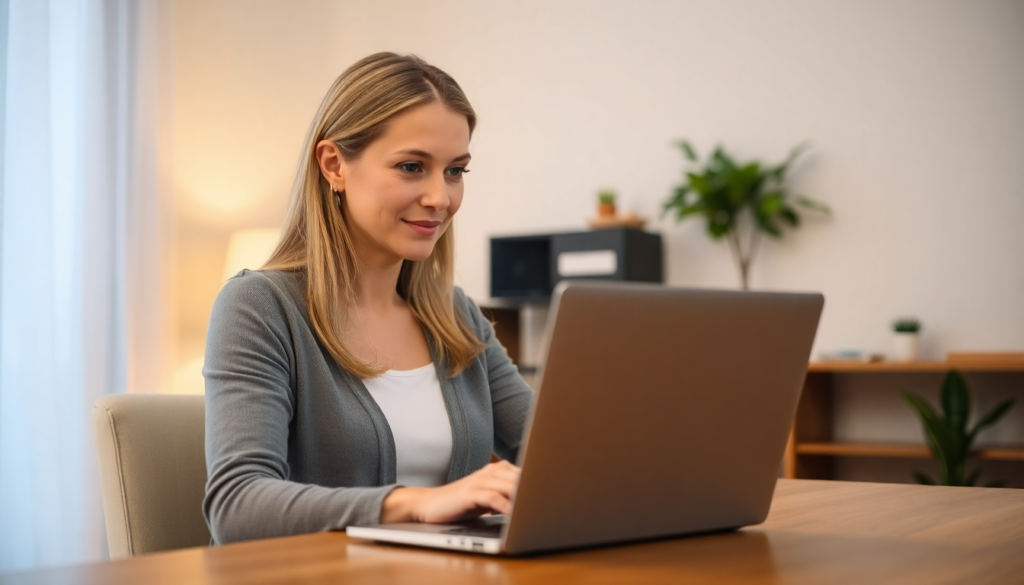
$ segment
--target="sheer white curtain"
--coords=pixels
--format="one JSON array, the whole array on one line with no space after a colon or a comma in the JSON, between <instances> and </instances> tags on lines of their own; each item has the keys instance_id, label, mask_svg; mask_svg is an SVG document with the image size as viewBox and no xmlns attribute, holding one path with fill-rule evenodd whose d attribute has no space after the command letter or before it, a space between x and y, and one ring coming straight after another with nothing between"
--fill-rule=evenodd
<instances>
[{"instance_id":1,"label":"sheer white curtain","mask_svg":"<svg viewBox=\"0 0 1024 585\"><path fill-rule=\"evenodd\" d=\"M164 274L171 274L165 237L171 214L164 208L162 152L166 95L168 5L155 0L0 0L6 19L2 110L0 274L0 572L103 559L106 547L89 414L92 403L103 394L131 391L159 391L165 379L167 301Z\"/></svg>"}]
</instances>

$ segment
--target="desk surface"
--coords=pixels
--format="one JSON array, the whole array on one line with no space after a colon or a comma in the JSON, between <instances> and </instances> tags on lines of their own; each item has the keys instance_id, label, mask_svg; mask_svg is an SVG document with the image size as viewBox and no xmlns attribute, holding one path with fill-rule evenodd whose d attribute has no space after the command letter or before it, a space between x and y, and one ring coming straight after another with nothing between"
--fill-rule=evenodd
<instances>
[{"instance_id":1,"label":"desk surface","mask_svg":"<svg viewBox=\"0 0 1024 585\"><path fill-rule=\"evenodd\" d=\"M164 583L216 584L337 583L415 583L420 584L503 583L781 583L1024 583L1024 490L960 488L780 479L771 512L765 524L727 534L675 539L526 558L506 559L371 544L351 539L340 533L326 533L252 542L214 548L185 549L114 562L1 576L1 584L73 583L77 584Z\"/></svg>"}]
</instances>

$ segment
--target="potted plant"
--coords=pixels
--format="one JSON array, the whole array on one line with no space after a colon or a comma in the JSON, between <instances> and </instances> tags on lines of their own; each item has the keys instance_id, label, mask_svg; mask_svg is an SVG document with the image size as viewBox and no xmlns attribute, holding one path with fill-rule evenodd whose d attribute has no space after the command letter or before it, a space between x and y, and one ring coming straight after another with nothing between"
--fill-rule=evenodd
<instances>
[{"instance_id":1,"label":"potted plant","mask_svg":"<svg viewBox=\"0 0 1024 585\"><path fill-rule=\"evenodd\" d=\"M921 326L920 321L914 318L901 318L893 321L893 345L894 353L893 357L895 361L906 362L917 361L920 357L920 334Z\"/></svg>"},{"instance_id":2,"label":"potted plant","mask_svg":"<svg viewBox=\"0 0 1024 585\"><path fill-rule=\"evenodd\" d=\"M971 394L963 377L955 370L951 370L944 379L941 390L941 403L942 415L938 414L929 402L914 394L904 393L903 397L920 418L928 446L938 466L939 472L938 482L927 475L918 471L913 472L913 476L918 483L932 485L936 484L954 486L975 486L982 470L976 468L968 474L966 469L968 456L979 431L997 423L1013 406L1013 400L1006 400L998 404L985 414L970 428L968 424L971 412ZM988 487L996 487L1001 482L991 482Z\"/></svg>"},{"instance_id":3,"label":"potted plant","mask_svg":"<svg viewBox=\"0 0 1024 585\"><path fill-rule=\"evenodd\" d=\"M763 235L781 239L783 226L798 227L800 223L798 208L828 213L829 207L805 197L792 195L784 187L786 172L805 147L799 146L793 149L785 161L775 166L767 166L757 161L738 163L719 146L702 166L685 173L686 181L675 188L672 195L664 202L662 216L673 210L677 221L692 216L702 216L706 221L707 233L715 240L726 238L739 272L742 288L749 289L749 273ZM698 156L688 141L680 141L678 145L687 161L693 165L698 165Z\"/></svg>"},{"instance_id":4,"label":"potted plant","mask_svg":"<svg viewBox=\"0 0 1024 585\"><path fill-rule=\"evenodd\" d=\"M612 218L616 216L616 195L615 191L606 189L598 192L598 215L602 218Z\"/></svg>"}]
</instances>

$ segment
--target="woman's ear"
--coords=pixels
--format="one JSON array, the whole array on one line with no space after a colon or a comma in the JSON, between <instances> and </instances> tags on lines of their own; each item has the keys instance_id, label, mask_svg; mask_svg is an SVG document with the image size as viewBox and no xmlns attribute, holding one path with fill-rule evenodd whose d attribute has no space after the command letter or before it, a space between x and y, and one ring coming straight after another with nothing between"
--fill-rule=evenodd
<instances>
[{"instance_id":1,"label":"woman's ear","mask_svg":"<svg viewBox=\"0 0 1024 585\"><path fill-rule=\"evenodd\" d=\"M333 141L327 140L321 140L316 147L316 157L322 174L332 186L332 190L339 191L345 191L345 169L344 160L338 147Z\"/></svg>"}]
</instances>

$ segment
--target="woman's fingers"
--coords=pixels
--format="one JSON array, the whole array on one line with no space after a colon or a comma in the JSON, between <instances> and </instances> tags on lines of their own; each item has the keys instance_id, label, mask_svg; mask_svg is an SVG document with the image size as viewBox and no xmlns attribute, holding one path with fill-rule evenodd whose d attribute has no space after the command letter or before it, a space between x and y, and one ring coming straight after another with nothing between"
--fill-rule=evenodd
<instances>
[{"instance_id":1,"label":"woman's fingers","mask_svg":"<svg viewBox=\"0 0 1024 585\"><path fill-rule=\"evenodd\" d=\"M482 477L494 479L512 484L513 486L518 482L520 475L520 469L506 462L492 463L467 478L478 474Z\"/></svg>"},{"instance_id":2,"label":"woman's fingers","mask_svg":"<svg viewBox=\"0 0 1024 585\"><path fill-rule=\"evenodd\" d=\"M511 481L518 481L520 474L520 469L517 467L507 462L503 461L498 463L492 464L493 468L493 474Z\"/></svg>"},{"instance_id":3,"label":"woman's fingers","mask_svg":"<svg viewBox=\"0 0 1024 585\"><path fill-rule=\"evenodd\" d=\"M518 468L505 461L490 464L472 474L448 485L436 488L428 488L416 493L418 500L414 517L421 521L435 523L441 523L472 518L487 512L510 513L512 505L511 500L514 494L520 473Z\"/></svg>"},{"instance_id":4,"label":"woman's fingers","mask_svg":"<svg viewBox=\"0 0 1024 585\"><path fill-rule=\"evenodd\" d=\"M486 506L493 512L504 514L508 514L511 510L511 504L510 499L494 491L490 491L485 494Z\"/></svg>"},{"instance_id":5,"label":"woman's fingers","mask_svg":"<svg viewBox=\"0 0 1024 585\"><path fill-rule=\"evenodd\" d=\"M492 491L500 494L507 498L513 495L516 486L514 482L501 478L482 478L479 482L474 484L470 489Z\"/></svg>"}]
</instances>

